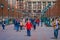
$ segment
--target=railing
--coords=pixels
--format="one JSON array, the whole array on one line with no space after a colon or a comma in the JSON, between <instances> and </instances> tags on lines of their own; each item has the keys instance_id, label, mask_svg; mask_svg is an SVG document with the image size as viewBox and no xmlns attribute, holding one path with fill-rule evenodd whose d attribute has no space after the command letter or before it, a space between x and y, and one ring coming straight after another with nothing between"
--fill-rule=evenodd
<instances>
[{"instance_id":1,"label":"railing","mask_svg":"<svg viewBox=\"0 0 60 40\"><path fill-rule=\"evenodd\" d=\"M49 3L41 12L41 21L45 23L45 25L50 26L51 26L50 23L50 18L47 18L45 15L47 11L50 7L52 7L51 3Z\"/></svg>"},{"instance_id":2,"label":"railing","mask_svg":"<svg viewBox=\"0 0 60 40\"><path fill-rule=\"evenodd\" d=\"M43 16L50 7L51 7L51 3L49 3L41 12Z\"/></svg>"}]
</instances>

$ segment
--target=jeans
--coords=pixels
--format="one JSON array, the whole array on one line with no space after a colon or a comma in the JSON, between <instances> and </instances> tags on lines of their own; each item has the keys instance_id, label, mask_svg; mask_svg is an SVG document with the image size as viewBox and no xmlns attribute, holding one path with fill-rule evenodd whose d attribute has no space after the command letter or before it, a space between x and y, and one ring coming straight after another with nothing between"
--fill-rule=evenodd
<instances>
[{"instance_id":1,"label":"jeans","mask_svg":"<svg viewBox=\"0 0 60 40\"><path fill-rule=\"evenodd\" d=\"M2 25L3 30L5 30L5 25Z\"/></svg>"},{"instance_id":2,"label":"jeans","mask_svg":"<svg viewBox=\"0 0 60 40\"><path fill-rule=\"evenodd\" d=\"M58 37L58 29L55 29L54 32L55 39L56 38Z\"/></svg>"},{"instance_id":3,"label":"jeans","mask_svg":"<svg viewBox=\"0 0 60 40\"><path fill-rule=\"evenodd\" d=\"M34 31L36 29L36 25L34 25Z\"/></svg>"},{"instance_id":4,"label":"jeans","mask_svg":"<svg viewBox=\"0 0 60 40\"><path fill-rule=\"evenodd\" d=\"M16 26L16 31L19 31L19 26Z\"/></svg>"},{"instance_id":5,"label":"jeans","mask_svg":"<svg viewBox=\"0 0 60 40\"><path fill-rule=\"evenodd\" d=\"M3 26L3 30L5 30L5 26Z\"/></svg>"},{"instance_id":6,"label":"jeans","mask_svg":"<svg viewBox=\"0 0 60 40\"><path fill-rule=\"evenodd\" d=\"M22 26L20 26L20 30L22 30Z\"/></svg>"},{"instance_id":7,"label":"jeans","mask_svg":"<svg viewBox=\"0 0 60 40\"><path fill-rule=\"evenodd\" d=\"M31 36L31 35L30 31L32 30L27 30L27 36Z\"/></svg>"},{"instance_id":8,"label":"jeans","mask_svg":"<svg viewBox=\"0 0 60 40\"><path fill-rule=\"evenodd\" d=\"M16 25L14 25L14 30L16 30Z\"/></svg>"}]
</instances>

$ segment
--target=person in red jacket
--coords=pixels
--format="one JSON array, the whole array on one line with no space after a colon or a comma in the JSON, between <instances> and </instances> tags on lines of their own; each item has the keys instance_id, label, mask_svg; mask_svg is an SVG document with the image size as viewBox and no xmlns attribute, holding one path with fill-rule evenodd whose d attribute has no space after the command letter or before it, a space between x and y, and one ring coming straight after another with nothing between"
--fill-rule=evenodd
<instances>
[{"instance_id":1,"label":"person in red jacket","mask_svg":"<svg viewBox=\"0 0 60 40\"><path fill-rule=\"evenodd\" d=\"M27 20L25 27L26 25L27 32L27 36L31 36L31 31L30 33L32 25L32 24L28 18L28 22Z\"/></svg>"},{"instance_id":2,"label":"person in red jacket","mask_svg":"<svg viewBox=\"0 0 60 40\"><path fill-rule=\"evenodd\" d=\"M36 19L36 22L39 27L39 24L40 20L38 19Z\"/></svg>"}]
</instances>

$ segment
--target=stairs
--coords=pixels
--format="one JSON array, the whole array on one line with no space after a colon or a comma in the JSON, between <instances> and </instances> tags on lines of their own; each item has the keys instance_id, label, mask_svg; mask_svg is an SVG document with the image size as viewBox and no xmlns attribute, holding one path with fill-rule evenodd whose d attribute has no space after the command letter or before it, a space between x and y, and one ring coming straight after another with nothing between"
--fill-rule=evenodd
<instances>
[{"instance_id":1,"label":"stairs","mask_svg":"<svg viewBox=\"0 0 60 40\"><path fill-rule=\"evenodd\" d=\"M50 7L51 7L51 3L49 3L41 12L43 16Z\"/></svg>"},{"instance_id":2,"label":"stairs","mask_svg":"<svg viewBox=\"0 0 60 40\"><path fill-rule=\"evenodd\" d=\"M42 13L41 16L41 21L45 23L46 26L50 26L51 28L50 22L50 18L47 18L46 15L47 10L51 7L51 3L50 3L40 12Z\"/></svg>"}]
</instances>

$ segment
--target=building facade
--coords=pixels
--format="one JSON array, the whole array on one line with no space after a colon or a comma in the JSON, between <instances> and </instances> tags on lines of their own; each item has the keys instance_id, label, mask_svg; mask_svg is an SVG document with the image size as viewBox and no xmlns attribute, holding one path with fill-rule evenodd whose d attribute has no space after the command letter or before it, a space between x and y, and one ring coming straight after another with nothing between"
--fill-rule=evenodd
<instances>
[{"instance_id":1,"label":"building facade","mask_svg":"<svg viewBox=\"0 0 60 40\"><path fill-rule=\"evenodd\" d=\"M56 15L59 16L56 14L58 12L57 10L59 10L59 8L58 9L56 9L56 6L59 6L59 1L56 1L56 0L2 0L2 2L1 2L1 0L0 0L0 5L2 3L4 4L4 7L3 10L2 10L2 8L0 7L0 16L2 16L2 11L3 11L3 14L4 16L8 16L8 13L10 13L10 15L14 15L14 17L18 17L18 12L20 17L22 13L23 14L23 13L28 13L29 15L38 16L38 15L41 15L41 12L48 4L51 3L52 7L47 10L47 14L48 16L50 15L50 16L56 16ZM8 11L8 5L10 5L10 7L11 9ZM12 12L12 8L14 8L14 13ZM54 12L55 14L53 14ZM9 1L7 2L7 1ZM56 10L54 11L54 10ZM55 4L56 4L56 5ZM57 11L57 12L56 12ZM51 15L50 14L51 14Z\"/></svg>"},{"instance_id":2,"label":"building facade","mask_svg":"<svg viewBox=\"0 0 60 40\"><path fill-rule=\"evenodd\" d=\"M41 12L49 3L53 6L54 4L55 6L56 0L27 0L26 3L26 12L27 12L33 15L33 16L36 15L36 16L41 14Z\"/></svg>"}]
</instances>

